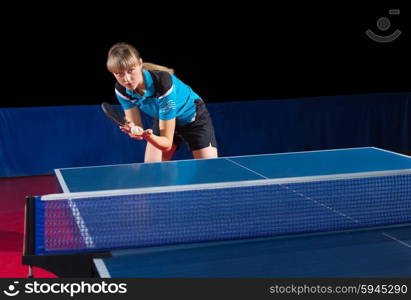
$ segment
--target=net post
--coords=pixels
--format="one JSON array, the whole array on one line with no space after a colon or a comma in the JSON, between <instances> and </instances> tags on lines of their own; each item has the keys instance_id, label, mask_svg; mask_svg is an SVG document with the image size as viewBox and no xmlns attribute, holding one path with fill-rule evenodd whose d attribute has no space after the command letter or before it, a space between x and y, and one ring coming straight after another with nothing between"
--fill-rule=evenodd
<instances>
[{"instance_id":1,"label":"net post","mask_svg":"<svg viewBox=\"0 0 411 300\"><path fill-rule=\"evenodd\" d=\"M28 263L28 273L27 278L33 278L34 276L32 266L29 262L27 262L25 258L30 255L34 255L34 234L35 226L34 221L35 215L34 211L35 203L35 197L31 196L27 196L25 200L25 208L24 213L25 211L24 222L24 233L23 248L22 263L24 264Z\"/></svg>"},{"instance_id":2,"label":"net post","mask_svg":"<svg viewBox=\"0 0 411 300\"><path fill-rule=\"evenodd\" d=\"M33 255L34 253L34 249L35 219L35 215L34 211L35 205L35 197L31 196L27 196L25 202L25 212L24 223L25 221L24 228L24 232L23 251L23 255Z\"/></svg>"}]
</instances>

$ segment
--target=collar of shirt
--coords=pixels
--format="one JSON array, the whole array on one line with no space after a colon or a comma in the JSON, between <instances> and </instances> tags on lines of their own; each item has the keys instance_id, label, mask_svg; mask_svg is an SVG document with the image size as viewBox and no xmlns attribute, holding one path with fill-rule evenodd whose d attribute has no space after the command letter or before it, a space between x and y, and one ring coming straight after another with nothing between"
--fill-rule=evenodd
<instances>
[{"instance_id":1,"label":"collar of shirt","mask_svg":"<svg viewBox=\"0 0 411 300\"><path fill-rule=\"evenodd\" d=\"M126 89L126 93L134 98L140 100L138 101L142 101L146 99L146 98L154 95L153 82L152 78L149 72L148 71L143 69L143 74L145 86L145 90L143 95L139 95L139 94L132 90Z\"/></svg>"}]
</instances>

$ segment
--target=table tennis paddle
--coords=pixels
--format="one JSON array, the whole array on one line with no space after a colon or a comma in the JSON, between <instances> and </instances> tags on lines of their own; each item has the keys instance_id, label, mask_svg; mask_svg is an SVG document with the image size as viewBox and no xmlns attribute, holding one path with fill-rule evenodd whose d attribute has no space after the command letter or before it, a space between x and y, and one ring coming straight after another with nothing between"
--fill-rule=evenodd
<instances>
[{"instance_id":1,"label":"table tennis paddle","mask_svg":"<svg viewBox=\"0 0 411 300\"><path fill-rule=\"evenodd\" d=\"M119 113L119 112L114 109L109 103L105 102L104 101L101 105L101 107L106 116L112 120L115 123L120 126L124 126L126 125L126 121L125 120Z\"/></svg>"}]
</instances>

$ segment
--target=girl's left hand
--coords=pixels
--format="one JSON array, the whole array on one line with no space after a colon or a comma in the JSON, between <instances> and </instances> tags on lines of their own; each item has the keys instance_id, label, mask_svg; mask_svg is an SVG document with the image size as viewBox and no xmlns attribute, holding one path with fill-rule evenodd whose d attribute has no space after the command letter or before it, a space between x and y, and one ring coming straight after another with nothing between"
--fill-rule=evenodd
<instances>
[{"instance_id":1,"label":"girl's left hand","mask_svg":"<svg viewBox=\"0 0 411 300\"><path fill-rule=\"evenodd\" d=\"M135 126L131 128L130 132L130 136L138 140L145 139L151 136L153 133L152 129L148 129L144 130L143 128L136 126Z\"/></svg>"}]
</instances>

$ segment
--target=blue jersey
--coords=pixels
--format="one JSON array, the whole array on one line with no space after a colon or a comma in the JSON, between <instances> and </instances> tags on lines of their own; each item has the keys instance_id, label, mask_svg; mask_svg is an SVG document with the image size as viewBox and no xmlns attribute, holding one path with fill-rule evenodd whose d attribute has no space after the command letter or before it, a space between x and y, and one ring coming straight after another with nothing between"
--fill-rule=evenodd
<instances>
[{"instance_id":1,"label":"blue jersey","mask_svg":"<svg viewBox=\"0 0 411 300\"><path fill-rule=\"evenodd\" d=\"M175 76L167 72L161 71L149 71L143 69L143 73L146 90L142 96L137 93L122 86L117 81L115 88L115 92L118 100L124 110L130 109L136 107L141 111L155 119L160 120L170 120L175 118L177 125L183 126L194 121L196 112L196 107L194 101L197 99L201 99L189 86L185 84Z\"/></svg>"}]
</instances>

